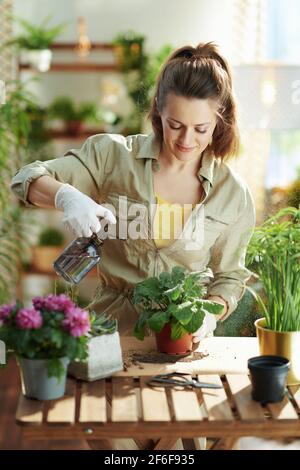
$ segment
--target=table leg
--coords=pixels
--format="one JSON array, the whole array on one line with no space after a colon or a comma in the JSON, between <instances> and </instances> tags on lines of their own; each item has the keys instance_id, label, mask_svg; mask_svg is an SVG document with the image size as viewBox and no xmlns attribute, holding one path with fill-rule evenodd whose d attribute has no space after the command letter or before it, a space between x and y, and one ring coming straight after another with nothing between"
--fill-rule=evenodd
<instances>
[{"instance_id":1,"label":"table leg","mask_svg":"<svg viewBox=\"0 0 300 470\"><path fill-rule=\"evenodd\" d=\"M207 441L206 437L197 437L199 438L187 439L182 439L183 446L185 450L206 450L207 442Z\"/></svg>"},{"instance_id":2,"label":"table leg","mask_svg":"<svg viewBox=\"0 0 300 470\"><path fill-rule=\"evenodd\" d=\"M155 444L152 450L172 450L178 440L178 438L160 438Z\"/></svg>"},{"instance_id":3,"label":"table leg","mask_svg":"<svg viewBox=\"0 0 300 470\"><path fill-rule=\"evenodd\" d=\"M237 448L234 448L239 438L231 437L227 438L225 438L217 439L215 443L211 446L210 450L237 450Z\"/></svg>"}]
</instances>

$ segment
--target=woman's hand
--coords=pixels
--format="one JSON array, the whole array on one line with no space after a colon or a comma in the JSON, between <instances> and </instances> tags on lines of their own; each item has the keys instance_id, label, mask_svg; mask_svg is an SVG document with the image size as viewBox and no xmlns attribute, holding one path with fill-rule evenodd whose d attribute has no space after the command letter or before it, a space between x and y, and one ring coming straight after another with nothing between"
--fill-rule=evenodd
<instances>
[{"instance_id":1,"label":"woman's hand","mask_svg":"<svg viewBox=\"0 0 300 470\"><path fill-rule=\"evenodd\" d=\"M69 184L63 184L56 193L55 198L55 207L58 209L63 211L64 215L62 220L67 229L71 230L78 237L90 237L94 233L98 233L102 227L98 217L104 217L109 223L114 224L116 223L116 219L112 212L95 202L90 198Z\"/></svg>"},{"instance_id":2,"label":"woman's hand","mask_svg":"<svg viewBox=\"0 0 300 470\"><path fill-rule=\"evenodd\" d=\"M221 304L224 306L223 312L218 315L207 313L204 318L203 322L201 326L193 335L193 343L198 343L202 339L208 336L212 336L213 333L216 328L217 324L217 320L223 317L227 312L228 307L226 301L222 297L216 296L209 296L207 299Z\"/></svg>"}]
</instances>

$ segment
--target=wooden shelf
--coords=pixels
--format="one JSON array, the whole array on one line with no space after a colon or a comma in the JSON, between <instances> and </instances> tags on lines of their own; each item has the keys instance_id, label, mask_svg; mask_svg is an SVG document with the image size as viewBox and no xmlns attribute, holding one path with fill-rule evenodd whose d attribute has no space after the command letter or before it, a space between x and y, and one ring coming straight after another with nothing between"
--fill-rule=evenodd
<instances>
[{"instance_id":1,"label":"wooden shelf","mask_svg":"<svg viewBox=\"0 0 300 470\"><path fill-rule=\"evenodd\" d=\"M57 43L52 44L51 49L54 50L76 50L78 43L68 42L70 43L61 43L57 42ZM92 43L91 46L91 50L109 50L113 51L116 47L112 44L106 43Z\"/></svg>"},{"instance_id":2,"label":"wooden shelf","mask_svg":"<svg viewBox=\"0 0 300 470\"><path fill-rule=\"evenodd\" d=\"M114 64L110 64L84 63L77 62L79 63L73 63L53 63L47 73L52 72L118 72L119 70L118 66ZM36 69L32 68L29 64L20 64L18 69L27 71L32 71L36 72Z\"/></svg>"}]
</instances>

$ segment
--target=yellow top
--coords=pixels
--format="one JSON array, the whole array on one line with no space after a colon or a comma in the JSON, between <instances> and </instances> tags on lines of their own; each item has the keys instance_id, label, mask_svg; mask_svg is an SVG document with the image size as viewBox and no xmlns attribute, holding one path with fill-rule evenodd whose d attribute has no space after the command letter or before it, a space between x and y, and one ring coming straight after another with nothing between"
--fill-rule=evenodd
<instances>
[{"instance_id":1,"label":"yellow top","mask_svg":"<svg viewBox=\"0 0 300 470\"><path fill-rule=\"evenodd\" d=\"M195 205L182 205L178 203L169 203L156 194L157 202L157 206L154 219L153 234L154 241L158 249L171 245L181 235L185 223Z\"/></svg>"}]
</instances>

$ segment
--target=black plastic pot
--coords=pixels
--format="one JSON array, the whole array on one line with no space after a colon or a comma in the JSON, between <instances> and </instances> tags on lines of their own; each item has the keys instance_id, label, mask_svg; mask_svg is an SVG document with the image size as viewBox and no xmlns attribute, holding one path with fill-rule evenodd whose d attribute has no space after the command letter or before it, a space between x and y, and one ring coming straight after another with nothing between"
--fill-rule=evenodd
<instances>
[{"instance_id":1,"label":"black plastic pot","mask_svg":"<svg viewBox=\"0 0 300 470\"><path fill-rule=\"evenodd\" d=\"M250 377L252 384L252 396L253 400L263 403L275 403L280 401L284 398L287 375L290 367L290 361L282 356L262 355L261 356L253 357L248 360L248 366L250 373Z\"/></svg>"}]
</instances>

